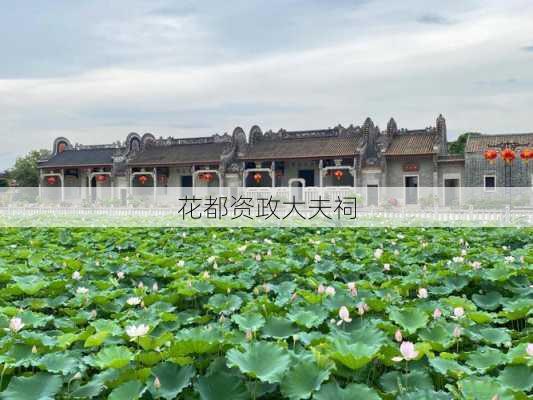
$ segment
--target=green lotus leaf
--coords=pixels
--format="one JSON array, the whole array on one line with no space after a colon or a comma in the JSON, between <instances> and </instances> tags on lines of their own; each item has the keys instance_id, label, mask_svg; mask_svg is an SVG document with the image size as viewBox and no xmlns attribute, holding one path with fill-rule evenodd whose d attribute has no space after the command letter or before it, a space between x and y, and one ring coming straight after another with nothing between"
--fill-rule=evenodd
<instances>
[{"instance_id":1,"label":"green lotus leaf","mask_svg":"<svg viewBox=\"0 0 533 400\"><path fill-rule=\"evenodd\" d=\"M42 373L38 373L29 377L13 377L6 389L0 393L0 398L3 400L53 400L63 385L63 381L59 376Z\"/></svg>"},{"instance_id":2,"label":"green lotus leaf","mask_svg":"<svg viewBox=\"0 0 533 400\"><path fill-rule=\"evenodd\" d=\"M241 330L246 331L252 331L254 332L264 326L265 320L261 314L250 313L248 314L236 314L232 316L232 320L238 325Z\"/></svg>"},{"instance_id":3,"label":"green lotus leaf","mask_svg":"<svg viewBox=\"0 0 533 400\"><path fill-rule=\"evenodd\" d=\"M221 372L217 372L206 376L200 376L195 387L200 396L200 400L247 400L251 398L243 380L236 376Z\"/></svg>"},{"instance_id":4,"label":"green lotus leaf","mask_svg":"<svg viewBox=\"0 0 533 400\"><path fill-rule=\"evenodd\" d=\"M450 375L456 377L460 377L464 375L472 374L472 371L466 367L461 365L456 361L443 358L439 357L434 357L436 358L429 359L429 363L434 370L438 373L442 375Z\"/></svg>"},{"instance_id":5,"label":"green lotus leaf","mask_svg":"<svg viewBox=\"0 0 533 400\"><path fill-rule=\"evenodd\" d=\"M191 381L195 374L195 369L191 366L187 366L181 367L175 364L169 362L165 362L158 365L152 369L152 374L159 379L160 387L156 388L152 383L150 391L155 398L160 397L169 400L176 398L177 395L183 391L183 389L190 385Z\"/></svg>"},{"instance_id":6,"label":"green lotus leaf","mask_svg":"<svg viewBox=\"0 0 533 400\"><path fill-rule=\"evenodd\" d=\"M267 319L265 324L262 330L262 335L266 337L272 337L278 339L286 338L291 336L298 332L297 328L293 324L291 321L284 318L272 317Z\"/></svg>"},{"instance_id":7,"label":"green lotus leaf","mask_svg":"<svg viewBox=\"0 0 533 400\"><path fill-rule=\"evenodd\" d=\"M352 383L343 388L341 388L337 383L330 383L322 385L321 389L313 396L313 400L351 400L355 399L362 400L381 400L381 398L375 390L365 385Z\"/></svg>"},{"instance_id":8,"label":"green lotus leaf","mask_svg":"<svg viewBox=\"0 0 533 400\"><path fill-rule=\"evenodd\" d=\"M319 389L322 383L329 378L330 372L329 368L320 368L309 356L299 362L286 373L281 384L281 391L283 395L292 400L307 399L311 396L311 394Z\"/></svg>"},{"instance_id":9,"label":"green lotus leaf","mask_svg":"<svg viewBox=\"0 0 533 400\"><path fill-rule=\"evenodd\" d=\"M441 391L435 392L437 391L430 390L424 389L426 390L417 390L410 392L403 393L395 398L398 400L451 400L454 398L450 394Z\"/></svg>"},{"instance_id":10,"label":"green lotus leaf","mask_svg":"<svg viewBox=\"0 0 533 400\"><path fill-rule=\"evenodd\" d=\"M477 294L472 295L472 299L477 306L485 310L494 311L501 305L502 295L498 292L492 291L483 295Z\"/></svg>"},{"instance_id":11,"label":"green lotus leaf","mask_svg":"<svg viewBox=\"0 0 533 400\"><path fill-rule=\"evenodd\" d=\"M507 359L506 355L499 350L488 347L477 348L477 350L468 354L467 364L472 367L485 372L494 368L502 364L506 363Z\"/></svg>"},{"instance_id":12,"label":"green lotus leaf","mask_svg":"<svg viewBox=\"0 0 533 400\"><path fill-rule=\"evenodd\" d=\"M242 352L236 349L232 349L227 352L228 367L238 367L242 372L258 379L264 382L275 383L279 383L282 377L289 365L290 357L286 350L272 343L264 342L253 342L243 346L244 350Z\"/></svg>"},{"instance_id":13,"label":"green lotus leaf","mask_svg":"<svg viewBox=\"0 0 533 400\"><path fill-rule=\"evenodd\" d=\"M51 373L60 373L66 375L71 373L79 369L80 365L80 361L78 358L71 356L67 353L49 353L40 359L39 363L40 367Z\"/></svg>"},{"instance_id":14,"label":"green lotus leaf","mask_svg":"<svg viewBox=\"0 0 533 400\"><path fill-rule=\"evenodd\" d=\"M499 346L511 343L511 338L509 334L507 329L503 328L497 328L487 327L481 328L476 326L469 329L467 333L475 340L481 341Z\"/></svg>"},{"instance_id":15,"label":"green lotus leaf","mask_svg":"<svg viewBox=\"0 0 533 400\"><path fill-rule=\"evenodd\" d=\"M522 298L505 303L503 311L499 314L510 320L516 320L524 318L533 313L533 308L531 305L531 300L527 298Z\"/></svg>"},{"instance_id":16,"label":"green lotus leaf","mask_svg":"<svg viewBox=\"0 0 533 400\"><path fill-rule=\"evenodd\" d=\"M389 318L401 326L405 330L411 334L415 333L419 328L425 327L428 321L428 317L426 313L421 311L416 308L407 308L400 310L396 309L392 310L389 314Z\"/></svg>"},{"instance_id":17,"label":"green lotus leaf","mask_svg":"<svg viewBox=\"0 0 533 400\"><path fill-rule=\"evenodd\" d=\"M514 396L510 390L494 379L490 377L469 377L458 382L457 385L463 397L467 399L480 400L493 399L495 395L499 400L509 400L514 399Z\"/></svg>"},{"instance_id":18,"label":"green lotus leaf","mask_svg":"<svg viewBox=\"0 0 533 400\"><path fill-rule=\"evenodd\" d=\"M109 369L95 375L93 377L89 382L84 385L80 385L73 390L71 394L73 398L91 398L95 397L101 393L105 388L106 383L110 381L116 380L119 376L119 370L115 369Z\"/></svg>"},{"instance_id":19,"label":"green lotus leaf","mask_svg":"<svg viewBox=\"0 0 533 400\"><path fill-rule=\"evenodd\" d=\"M387 393L395 394L404 390L410 391L419 390L434 390L432 379L426 372L418 371L413 371L407 374L403 374L397 371L392 371L382 375L379 382L384 391Z\"/></svg>"},{"instance_id":20,"label":"green lotus leaf","mask_svg":"<svg viewBox=\"0 0 533 400\"><path fill-rule=\"evenodd\" d=\"M343 339L337 339L333 341L333 350L330 355L331 358L339 362L352 370L356 370L365 366L376 356L381 346L375 346L377 345L370 346L363 343L353 343Z\"/></svg>"},{"instance_id":21,"label":"green lotus leaf","mask_svg":"<svg viewBox=\"0 0 533 400\"><path fill-rule=\"evenodd\" d=\"M301 326L303 326L309 329L320 325L327 318L328 314L326 310L317 304L305 308L301 307L296 307L291 310L287 315L288 318L295 323Z\"/></svg>"},{"instance_id":22,"label":"green lotus leaf","mask_svg":"<svg viewBox=\"0 0 533 400\"><path fill-rule=\"evenodd\" d=\"M456 342L451 332L442 325L435 325L430 328L421 329L419 333L420 338L429 343L433 349L439 351L443 351L447 349L452 346Z\"/></svg>"},{"instance_id":23,"label":"green lotus leaf","mask_svg":"<svg viewBox=\"0 0 533 400\"><path fill-rule=\"evenodd\" d=\"M208 305L214 312L218 313L222 313L228 315L239 309L242 303L242 299L238 296L234 295L230 295L216 294L209 299Z\"/></svg>"},{"instance_id":24,"label":"green lotus leaf","mask_svg":"<svg viewBox=\"0 0 533 400\"><path fill-rule=\"evenodd\" d=\"M85 340L84 347L95 347L99 346L103 343L104 343L110 334L110 332L104 331L100 331L90 336Z\"/></svg>"},{"instance_id":25,"label":"green lotus leaf","mask_svg":"<svg viewBox=\"0 0 533 400\"><path fill-rule=\"evenodd\" d=\"M40 276L34 275L30 275L26 276L18 276L13 278L16 284L16 287L26 294L32 296L38 293L42 289L44 289L48 285L47 281Z\"/></svg>"},{"instance_id":26,"label":"green lotus leaf","mask_svg":"<svg viewBox=\"0 0 533 400\"><path fill-rule=\"evenodd\" d=\"M121 346L111 346L102 349L94 356L93 361L94 365L100 369L115 368L121 368L129 364L129 362L133 360L133 354L127 347Z\"/></svg>"},{"instance_id":27,"label":"green lotus leaf","mask_svg":"<svg viewBox=\"0 0 533 400\"><path fill-rule=\"evenodd\" d=\"M525 365L508 365L503 371L500 375L498 379L501 383L515 390L529 392L533 387L533 368Z\"/></svg>"},{"instance_id":28,"label":"green lotus leaf","mask_svg":"<svg viewBox=\"0 0 533 400\"><path fill-rule=\"evenodd\" d=\"M112 391L108 397L108 400L135 400L139 399L142 393L143 384L140 381L135 380L129 381L124 383L117 387Z\"/></svg>"}]
</instances>

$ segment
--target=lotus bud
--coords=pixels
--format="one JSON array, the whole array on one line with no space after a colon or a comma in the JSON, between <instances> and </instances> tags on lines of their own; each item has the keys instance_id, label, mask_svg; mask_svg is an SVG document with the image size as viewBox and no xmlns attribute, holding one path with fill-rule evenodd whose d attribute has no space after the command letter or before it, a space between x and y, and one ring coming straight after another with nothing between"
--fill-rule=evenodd
<instances>
[{"instance_id":1,"label":"lotus bud","mask_svg":"<svg viewBox=\"0 0 533 400\"><path fill-rule=\"evenodd\" d=\"M529 355L527 356L533 357L533 343L528 343L526 349L526 353Z\"/></svg>"},{"instance_id":2,"label":"lotus bud","mask_svg":"<svg viewBox=\"0 0 533 400\"><path fill-rule=\"evenodd\" d=\"M325 288L323 284L319 284L319 285L317 289L317 293L319 294L323 294L325 292Z\"/></svg>"},{"instance_id":3,"label":"lotus bud","mask_svg":"<svg viewBox=\"0 0 533 400\"><path fill-rule=\"evenodd\" d=\"M157 282L155 282L152 287L152 291L155 292L157 292L159 288Z\"/></svg>"},{"instance_id":4,"label":"lotus bud","mask_svg":"<svg viewBox=\"0 0 533 400\"><path fill-rule=\"evenodd\" d=\"M247 341L251 341L253 339L253 335L252 331L248 329L247 331L246 329L246 339Z\"/></svg>"},{"instance_id":5,"label":"lotus bud","mask_svg":"<svg viewBox=\"0 0 533 400\"><path fill-rule=\"evenodd\" d=\"M33 354L37 354L38 351L36 346L34 345L32 348L32 352Z\"/></svg>"},{"instance_id":6,"label":"lotus bud","mask_svg":"<svg viewBox=\"0 0 533 400\"><path fill-rule=\"evenodd\" d=\"M144 285L142 281L140 283L139 281L138 287L139 289L143 289L144 287Z\"/></svg>"},{"instance_id":7,"label":"lotus bud","mask_svg":"<svg viewBox=\"0 0 533 400\"><path fill-rule=\"evenodd\" d=\"M453 336L457 338L459 338L461 336L462 332L461 328L458 326L456 326L453 331Z\"/></svg>"},{"instance_id":8,"label":"lotus bud","mask_svg":"<svg viewBox=\"0 0 533 400\"><path fill-rule=\"evenodd\" d=\"M434 312L433 313L433 318L436 319L440 318L442 316L442 312L439 308L435 308Z\"/></svg>"},{"instance_id":9,"label":"lotus bud","mask_svg":"<svg viewBox=\"0 0 533 400\"><path fill-rule=\"evenodd\" d=\"M398 328L398 330L396 330L394 337L396 342L401 343L403 341L403 337L401 332Z\"/></svg>"},{"instance_id":10,"label":"lotus bud","mask_svg":"<svg viewBox=\"0 0 533 400\"><path fill-rule=\"evenodd\" d=\"M20 331L25 325L22 321L22 319L18 317L13 317L10 321L9 326L9 328L12 332L16 333Z\"/></svg>"},{"instance_id":11,"label":"lotus bud","mask_svg":"<svg viewBox=\"0 0 533 400\"><path fill-rule=\"evenodd\" d=\"M383 253L383 249L379 248L375 250L374 251L374 258L379 259L382 257Z\"/></svg>"},{"instance_id":12,"label":"lotus bud","mask_svg":"<svg viewBox=\"0 0 533 400\"><path fill-rule=\"evenodd\" d=\"M158 390L161 388L161 383L158 377L156 376L154 380L154 387L157 391Z\"/></svg>"},{"instance_id":13,"label":"lotus bud","mask_svg":"<svg viewBox=\"0 0 533 400\"><path fill-rule=\"evenodd\" d=\"M72 380L78 380L82 378L82 374L79 372L77 372L72 378Z\"/></svg>"},{"instance_id":14,"label":"lotus bud","mask_svg":"<svg viewBox=\"0 0 533 400\"><path fill-rule=\"evenodd\" d=\"M351 295L355 297L358 294L355 282L348 282L348 284L347 285Z\"/></svg>"}]
</instances>

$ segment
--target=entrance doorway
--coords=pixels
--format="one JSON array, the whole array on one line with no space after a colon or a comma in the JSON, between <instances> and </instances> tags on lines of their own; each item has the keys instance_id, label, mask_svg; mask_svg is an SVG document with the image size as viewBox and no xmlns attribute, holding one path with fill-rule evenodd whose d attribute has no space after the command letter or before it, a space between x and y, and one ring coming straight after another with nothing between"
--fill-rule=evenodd
<instances>
[{"instance_id":1,"label":"entrance doorway","mask_svg":"<svg viewBox=\"0 0 533 400\"><path fill-rule=\"evenodd\" d=\"M405 205L414 205L418 203L418 176L405 176Z\"/></svg>"},{"instance_id":2,"label":"entrance doorway","mask_svg":"<svg viewBox=\"0 0 533 400\"><path fill-rule=\"evenodd\" d=\"M181 193L182 197L185 196L192 196L193 179L192 175L182 175L181 178Z\"/></svg>"},{"instance_id":3,"label":"entrance doorway","mask_svg":"<svg viewBox=\"0 0 533 400\"><path fill-rule=\"evenodd\" d=\"M315 186L314 181L314 170L299 170L298 173L298 178L303 179L304 179L305 183L305 187Z\"/></svg>"},{"instance_id":4,"label":"entrance doorway","mask_svg":"<svg viewBox=\"0 0 533 400\"><path fill-rule=\"evenodd\" d=\"M460 196L459 191L460 183L458 178L444 178L444 204L448 207L453 206L457 206L460 200Z\"/></svg>"},{"instance_id":5,"label":"entrance doorway","mask_svg":"<svg viewBox=\"0 0 533 400\"><path fill-rule=\"evenodd\" d=\"M301 178L297 178L299 179L290 179L288 183L289 183L290 193L290 197L291 201L294 197L294 200L299 202L302 201L304 197L303 190L306 185L305 179Z\"/></svg>"},{"instance_id":6,"label":"entrance doorway","mask_svg":"<svg viewBox=\"0 0 533 400\"><path fill-rule=\"evenodd\" d=\"M367 187L367 206L378 206L379 204L379 194L378 185L374 184L368 184Z\"/></svg>"}]
</instances>

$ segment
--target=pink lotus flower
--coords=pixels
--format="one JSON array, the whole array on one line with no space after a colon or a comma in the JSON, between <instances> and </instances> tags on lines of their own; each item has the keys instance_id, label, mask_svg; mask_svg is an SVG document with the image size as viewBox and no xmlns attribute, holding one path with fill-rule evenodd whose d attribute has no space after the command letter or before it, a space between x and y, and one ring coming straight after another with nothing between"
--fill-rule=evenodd
<instances>
[{"instance_id":1,"label":"pink lotus flower","mask_svg":"<svg viewBox=\"0 0 533 400\"><path fill-rule=\"evenodd\" d=\"M463 317L465 312L463 307L457 307L453 309L454 317L458 319Z\"/></svg>"},{"instance_id":2,"label":"pink lotus flower","mask_svg":"<svg viewBox=\"0 0 533 400\"><path fill-rule=\"evenodd\" d=\"M398 343L401 343L403 341L403 337L401 332L398 328L395 333L394 338Z\"/></svg>"},{"instance_id":3,"label":"pink lotus flower","mask_svg":"<svg viewBox=\"0 0 533 400\"><path fill-rule=\"evenodd\" d=\"M339 315L340 319L337 323L337 325L341 325L344 322L348 323L352 321L352 320L350 317L349 311L347 307L346 306L342 306L339 310Z\"/></svg>"},{"instance_id":4,"label":"pink lotus flower","mask_svg":"<svg viewBox=\"0 0 533 400\"><path fill-rule=\"evenodd\" d=\"M428 292L426 288L419 288L417 297L418 296L421 299L426 299L428 296Z\"/></svg>"},{"instance_id":5,"label":"pink lotus flower","mask_svg":"<svg viewBox=\"0 0 533 400\"><path fill-rule=\"evenodd\" d=\"M329 296L334 296L336 292L335 288L331 286L328 286L325 290L325 294Z\"/></svg>"},{"instance_id":6,"label":"pink lotus flower","mask_svg":"<svg viewBox=\"0 0 533 400\"><path fill-rule=\"evenodd\" d=\"M442 316L442 312L439 308L435 308L435 309L433 313L433 317L434 319L438 319Z\"/></svg>"},{"instance_id":7,"label":"pink lotus flower","mask_svg":"<svg viewBox=\"0 0 533 400\"><path fill-rule=\"evenodd\" d=\"M526 353L529 355L527 356L533 357L533 343L528 343L526 349Z\"/></svg>"},{"instance_id":8,"label":"pink lotus flower","mask_svg":"<svg viewBox=\"0 0 533 400\"><path fill-rule=\"evenodd\" d=\"M25 325L22 321L22 319L18 317L13 317L10 321L9 326L9 328L12 332L16 333L20 331Z\"/></svg>"},{"instance_id":9,"label":"pink lotus flower","mask_svg":"<svg viewBox=\"0 0 533 400\"><path fill-rule=\"evenodd\" d=\"M365 314L369 309L369 306L365 303L359 303L357 306L358 310L358 314L361 316Z\"/></svg>"},{"instance_id":10,"label":"pink lotus flower","mask_svg":"<svg viewBox=\"0 0 533 400\"><path fill-rule=\"evenodd\" d=\"M347 285L351 295L355 297L358 294L355 282L349 282Z\"/></svg>"},{"instance_id":11,"label":"pink lotus flower","mask_svg":"<svg viewBox=\"0 0 533 400\"><path fill-rule=\"evenodd\" d=\"M413 343L406 341L405 341L401 343L400 348L400 352L402 355L402 357L394 357L392 360L396 362L402 361L403 360L407 361L415 359L418 356L419 352L415 350L415 347Z\"/></svg>"},{"instance_id":12,"label":"pink lotus flower","mask_svg":"<svg viewBox=\"0 0 533 400\"><path fill-rule=\"evenodd\" d=\"M319 294L323 294L325 291L325 286L323 284L319 284L318 288L317 289L317 293Z\"/></svg>"}]
</instances>

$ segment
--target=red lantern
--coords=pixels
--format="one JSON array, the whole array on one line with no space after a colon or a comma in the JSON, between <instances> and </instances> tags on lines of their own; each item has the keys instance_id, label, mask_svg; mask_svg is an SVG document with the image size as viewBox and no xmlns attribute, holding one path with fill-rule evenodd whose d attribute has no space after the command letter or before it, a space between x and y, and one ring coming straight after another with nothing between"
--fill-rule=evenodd
<instances>
[{"instance_id":1,"label":"red lantern","mask_svg":"<svg viewBox=\"0 0 533 400\"><path fill-rule=\"evenodd\" d=\"M200 179L203 180L207 182L211 182L214 178L213 174L211 173L204 173L200 175Z\"/></svg>"},{"instance_id":2,"label":"red lantern","mask_svg":"<svg viewBox=\"0 0 533 400\"><path fill-rule=\"evenodd\" d=\"M514 160L516 156L515 152L512 149L508 148L504 148L506 149L502 150L501 155L502 158L506 163L511 164L513 160Z\"/></svg>"},{"instance_id":3,"label":"red lantern","mask_svg":"<svg viewBox=\"0 0 533 400\"><path fill-rule=\"evenodd\" d=\"M96 180L99 182L105 182L107 179L107 175L101 174L96 176Z\"/></svg>"},{"instance_id":4,"label":"red lantern","mask_svg":"<svg viewBox=\"0 0 533 400\"><path fill-rule=\"evenodd\" d=\"M344 174L343 171L339 170L336 170L334 173L335 178L339 181L341 180Z\"/></svg>"},{"instance_id":5,"label":"red lantern","mask_svg":"<svg viewBox=\"0 0 533 400\"><path fill-rule=\"evenodd\" d=\"M140 175L138 178L138 179L141 184L141 185L145 185L148 180L148 177L145 175Z\"/></svg>"},{"instance_id":6,"label":"red lantern","mask_svg":"<svg viewBox=\"0 0 533 400\"><path fill-rule=\"evenodd\" d=\"M522 151L521 149L520 156L521 158L526 164L530 158L533 158L533 150L527 149L523 149Z\"/></svg>"},{"instance_id":7,"label":"red lantern","mask_svg":"<svg viewBox=\"0 0 533 400\"><path fill-rule=\"evenodd\" d=\"M261 182L262 178L262 174L258 172L253 175L253 178L258 185Z\"/></svg>"},{"instance_id":8,"label":"red lantern","mask_svg":"<svg viewBox=\"0 0 533 400\"><path fill-rule=\"evenodd\" d=\"M49 176L47 179L47 183L50 185L55 185L56 181L56 177L54 176Z\"/></svg>"},{"instance_id":9,"label":"red lantern","mask_svg":"<svg viewBox=\"0 0 533 400\"><path fill-rule=\"evenodd\" d=\"M484 154L484 158L492 164L494 164L495 161L498 155L497 151L492 149L488 149L490 150L486 150Z\"/></svg>"}]
</instances>

